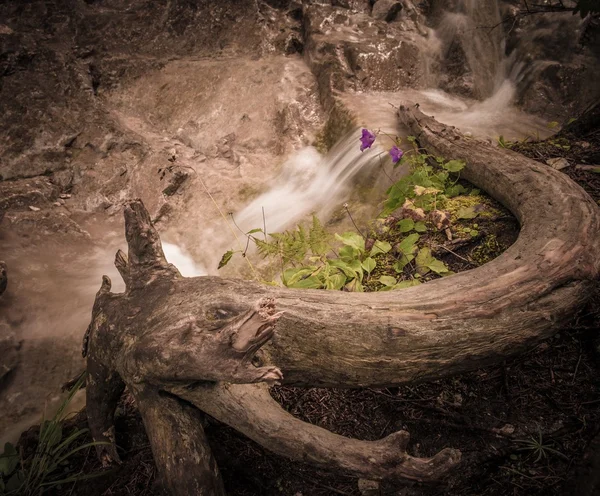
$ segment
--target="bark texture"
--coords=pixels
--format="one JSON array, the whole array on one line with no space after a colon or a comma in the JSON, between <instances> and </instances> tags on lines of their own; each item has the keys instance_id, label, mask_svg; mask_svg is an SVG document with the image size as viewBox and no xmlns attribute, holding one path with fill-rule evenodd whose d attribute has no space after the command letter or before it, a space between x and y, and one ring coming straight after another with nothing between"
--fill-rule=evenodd
<instances>
[{"instance_id":1,"label":"bark texture","mask_svg":"<svg viewBox=\"0 0 600 496\"><path fill-rule=\"evenodd\" d=\"M84 351L88 356L88 415L94 439L114 442L112 419L117 398L126 384L138 400L161 475L172 494L223 494L220 479L206 443L196 408L228 424L277 453L326 467L346 470L367 478L403 477L418 480L438 479L459 462L460 452L448 448L429 459L414 458L405 453L409 434L401 431L374 443L349 439L294 419L270 398L266 385L279 382L298 386L343 387L381 387L435 379L493 363L522 352L547 337L587 298L600 270L600 217L597 206L579 186L557 171L509 151L467 138L413 108L400 107L399 118L432 154L467 160L464 177L499 200L517 216L522 228L518 241L502 255L483 267L401 291L367 294L276 288L245 281L208 277L184 278L163 256L160 240L141 201L130 201L125 210L128 255L117 253L116 264L128 287L123 295L110 293L110 281L105 277L95 302L91 323L84 339ZM105 462L119 461L114 447L99 452Z\"/></svg>"}]
</instances>

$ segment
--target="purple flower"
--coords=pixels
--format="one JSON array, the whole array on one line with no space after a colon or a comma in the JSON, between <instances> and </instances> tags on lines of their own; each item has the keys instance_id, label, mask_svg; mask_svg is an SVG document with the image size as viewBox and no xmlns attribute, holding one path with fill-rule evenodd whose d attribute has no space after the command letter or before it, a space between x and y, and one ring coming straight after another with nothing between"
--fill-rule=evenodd
<instances>
[{"instance_id":1,"label":"purple flower","mask_svg":"<svg viewBox=\"0 0 600 496\"><path fill-rule=\"evenodd\" d=\"M389 153L392 158L392 161L395 165L401 159L404 153L401 149L395 145L390 149Z\"/></svg>"},{"instance_id":2,"label":"purple flower","mask_svg":"<svg viewBox=\"0 0 600 496\"><path fill-rule=\"evenodd\" d=\"M360 139L361 143L361 144L360 148L361 152L368 148L370 148L374 142L376 138L375 134L374 134L367 129L363 128L362 131L362 135Z\"/></svg>"}]
</instances>

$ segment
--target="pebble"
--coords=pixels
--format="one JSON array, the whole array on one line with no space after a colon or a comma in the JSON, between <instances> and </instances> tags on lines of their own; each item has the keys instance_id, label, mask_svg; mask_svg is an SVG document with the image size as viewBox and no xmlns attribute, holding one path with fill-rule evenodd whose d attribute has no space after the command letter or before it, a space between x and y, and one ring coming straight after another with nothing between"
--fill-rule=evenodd
<instances>
[{"instance_id":1,"label":"pebble","mask_svg":"<svg viewBox=\"0 0 600 496\"><path fill-rule=\"evenodd\" d=\"M29 206L29 209L32 211L36 212L42 210L38 207L32 206Z\"/></svg>"},{"instance_id":2,"label":"pebble","mask_svg":"<svg viewBox=\"0 0 600 496\"><path fill-rule=\"evenodd\" d=\"M380 493L380 486L379 482L365 479L358 479L358 487L359 491L362 496L378 496Z\"/></svg>"},{"instance_id":3,"label":"pebble","mask_svg":"<svg viewBox=\"0 0 600 496\"><path fill-rule=\"evenodd\" d=\"M564 158L560 157L561 158L553 158L546 160L546 163L553 168L557 170L560 170L569 166L570 165L568 161Z\"/></svg>"}]
</instances>

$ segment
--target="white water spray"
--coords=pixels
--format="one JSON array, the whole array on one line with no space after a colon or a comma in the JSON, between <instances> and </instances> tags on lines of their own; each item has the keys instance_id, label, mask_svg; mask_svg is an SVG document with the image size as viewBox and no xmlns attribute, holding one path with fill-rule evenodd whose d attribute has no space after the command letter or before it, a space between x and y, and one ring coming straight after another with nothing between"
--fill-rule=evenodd
<instances>
[{"instance_id":1,"label":"white water spray","mask_svg":"<svg viewBox=\"0 0 600 496\"><path fill-rule=\"evenodd\" d=\"M360 151L359 132L355 130L344 137L326 156L322 156L314 147L306 147L297 152L284 163L282 170L271 189L254 200L242 210L234 215L237 225L245 232L255 228L263 228L263 208L268 232L278 232L295 223L313 212L323 218L335 208L340 206L349 190L352 179L361 171L369 171L380 164L380 155L385 152L375 145L371 150Z\"/></svg>"}]
</instances>

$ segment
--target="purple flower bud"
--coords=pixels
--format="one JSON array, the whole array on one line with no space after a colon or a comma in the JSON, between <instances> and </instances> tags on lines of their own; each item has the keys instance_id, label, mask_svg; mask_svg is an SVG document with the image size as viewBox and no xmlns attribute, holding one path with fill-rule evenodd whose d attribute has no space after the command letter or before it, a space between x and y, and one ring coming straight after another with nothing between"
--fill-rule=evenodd
<instances>
[{"instance_id":1,"label":"purple flower bud","mask_svg":"<svg viewBox=\"0 0 600 496\"><path fill-rule=\"evenodd\" d=\"M371 147L374 142L376 138L375 134L364 128L362 130L362 135L360 139L361 143L361 144L360 148L361 152L368 148L372 148Z\"/></svg>"},{"instance_id":2,"label":"purple flower bud","mask_svg":"<svg viewBox=\"0 0 600 496\"><path fill-rule=\"evenodd\" d=\"M402 157L404 153L404 152L395 145L390 149L389 153L392 158L392 162L395 164L399 162L399 161Z\"/></svg>"}]
</instances>

